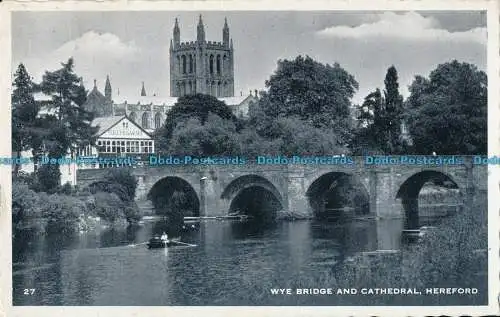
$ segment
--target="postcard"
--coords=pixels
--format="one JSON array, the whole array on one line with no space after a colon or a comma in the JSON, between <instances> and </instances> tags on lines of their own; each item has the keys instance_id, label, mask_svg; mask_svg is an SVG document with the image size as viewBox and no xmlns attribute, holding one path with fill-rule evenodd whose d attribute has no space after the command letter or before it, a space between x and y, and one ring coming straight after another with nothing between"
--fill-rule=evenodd
<instances>
[{"instance_id":1,"label":"postcard","mask_svg":"<svg viewBox=\"0 0 500 317\"><path fill-rule=\"evenodd\" d=\"M274 3L227 1L73 2L47 2L0 3L0 40L4 53L0 68L2 137L0 161L1 181L1 310L8 316L200 316L332 316L498 314L499 198L499 14L497 1L308 2L292 1Z\"/></svg>"}]
</instances>

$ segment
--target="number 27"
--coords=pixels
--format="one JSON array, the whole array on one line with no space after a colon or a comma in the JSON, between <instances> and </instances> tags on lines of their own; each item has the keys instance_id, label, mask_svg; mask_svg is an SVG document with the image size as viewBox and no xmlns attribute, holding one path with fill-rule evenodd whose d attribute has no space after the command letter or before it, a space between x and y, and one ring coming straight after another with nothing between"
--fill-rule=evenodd
<instances>
[{"instance_id":1,"label":"number 27","mask_svg":"<svg viewBox=\"0 0 500 317\"><path fill-rule=\"evenodd\" d=\"M24 290L23 294L26 295L33 295L35 293L35 289L24 289Z\"/></svg>"}]
</instances>

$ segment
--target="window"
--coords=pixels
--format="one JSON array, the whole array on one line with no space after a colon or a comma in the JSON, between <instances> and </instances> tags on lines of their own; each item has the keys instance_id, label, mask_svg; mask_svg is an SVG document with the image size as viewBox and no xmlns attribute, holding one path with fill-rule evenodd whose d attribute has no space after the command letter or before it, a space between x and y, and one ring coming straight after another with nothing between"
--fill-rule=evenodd
<instances>
[{"instance_id":1,"label":"window","mask_svg":"<svg viewBox=\"0 0 500 317\"><path fill-rule=\"evenodd\" d=\"M186 56L184 55L182 55L182 73L185 74L186 74Z\"/></svg>"},{"instance_id":2,"label":"window","mask_svg":"<svg viewBox=\"0 0 500 317\"><path fill-rule=\"evenodd\" d=\"M216 66L218 76L219 75L221 74L221 59L220 55L217 55Z\"/></svg>"},{"instance_id":3,"label":"window","mask_svg":"<svg viewBox=\"0 0 500 317\"><path fill-rule=\"evenodd\" d=\"M155 116L155 129L156 129L160 128L162 124L162 120L160 112L159 114L158 112Z\"/></svg>"},{"instance_id":4,"label":"window","mask_svg":"<svg viewBox=\"0 0 500 317\"><path fill-rule=\"evenodd\" d=\"M145 129L149 129L150 127L150 123L149 125L150 119L150 113L148 112L144 112L143 116L142 117L142 127Z\"/></svg>"},{"instance_id":5,"label":"window","mask_svg":"<svg viewBox=\"0 0 500 317\"><path fill-rule=\"evenodd\" d=\"M210 55L209 64L210 70L210 74L213 74L214 72L214 56L212 55Z\"/></svg>"},{"instance_id":6,"label":"window","mask_svg":"<svg viewBox=\"0 0 500 317\"><path fill-rule=\"evenodd\" d=\"M112 153L116 153L116 142L114 141L112 141L112 145L111 149Z\"/></svg>"}]
</instances>

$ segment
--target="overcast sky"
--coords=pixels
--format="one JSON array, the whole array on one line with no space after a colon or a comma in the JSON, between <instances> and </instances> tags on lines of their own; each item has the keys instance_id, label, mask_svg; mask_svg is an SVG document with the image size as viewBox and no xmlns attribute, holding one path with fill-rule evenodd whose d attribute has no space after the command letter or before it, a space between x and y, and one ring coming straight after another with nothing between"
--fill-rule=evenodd
<instances>
[{"instance_id":1,"label":"overcast sky","mask_svg":"<svg viewBox=\"0 0 500 317\"><path fill-rule=\"evenodd\" d=\"M454 59L475 64L482 70L486 70L486 14L482 12L447 11L443 12L325 12L244 11L236 12L17 12L13 14L13 29L12 44L13 56L12 67L13 73L21 61L38 82L45 70L54 70L71 56L75 59L75 72L83 77L86 88L91 89L96 78L100 90L104 92L104 80L109 73L114 95L119 91L121 96L131 98L140 94L141 82L144 81L148 95L169 96L169 67L168 50L175 18L179 18L181 41L192 41L196 39L196 27L199 13L203 15L207 41L222 41L223 17L227 17L235 52L235 95L248 94L249 89L263 89L265 82L276 68L277 59L293 58L299 55L308 55L323 63L338 63L355 77L361 86L353 101L359 102L371 91L378 87L383 88L383 80L388 67L395 65L399 73L402 95L407 96L407 88L416 74L426 75L439 64Z\"/></svg>"}]
</instances>

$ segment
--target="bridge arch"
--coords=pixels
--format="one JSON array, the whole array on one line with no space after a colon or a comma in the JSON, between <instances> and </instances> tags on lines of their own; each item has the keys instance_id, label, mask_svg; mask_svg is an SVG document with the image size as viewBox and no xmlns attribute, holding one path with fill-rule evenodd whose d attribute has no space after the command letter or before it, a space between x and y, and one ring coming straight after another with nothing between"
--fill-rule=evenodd
<instances>
[{"instance_id":1,"label":"bridge arch","mask_svg":"<svg viewBox=\"0 0 500 317\"><path fill-rule=\"evenodd\" d=\"M283 196L273 183L264 177L256 174L249 174L237 178L231 181L224 189L220 197L222 201L226 202L228 214L235 213L241 213L249 215L268 217L269 214L274 215L286 205Z\"/></svg>"},{"instance_id":2,"label":"bridge arch","mask_svg":"<svg viewBox=\"0 0 500 317\"><path fill-rule=\"evenodd\" d=\"M449 174L443 171L434 170L428 169L430 170L423 170L415 173L406 178L397 188L398 190L395 198L401 202L403 208L405 220L405 229L416 229L420 227L419 194L424 186L429 185L433 185L450 190L457 190L460 201L463 194L462 189L457 181Z\"/></svg>"},{"instance_id":3,"label":"bridge arch","mask_svg":"<svg viewBox=\"0 0 500 317\"><path fill-rule=\"evenodd\" d=\"M184 216L200 216L200 200L194 187L190 183L190 182L178 176L165 176L155 182L148 191L146 198L151 201L156 213L162 214L170 212L175 208L178 208L182 210Z\"/></svg>"},{"instance_id":4,"label":"bridge arch","mask_svg":"<svg viewBox=\"0 0 500 317\"><path fill-rule=\"evenodd\" d=\"M360 179L354 175L348 173L332 171L333 172L327 172L315 178L306 190L306 196L309 204L315 216L321 218L333 218L337 219L355 215L366 214L370 213L370 200L369 193L366 187Z\"/></svg>"}]
</instances>

